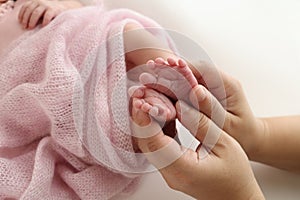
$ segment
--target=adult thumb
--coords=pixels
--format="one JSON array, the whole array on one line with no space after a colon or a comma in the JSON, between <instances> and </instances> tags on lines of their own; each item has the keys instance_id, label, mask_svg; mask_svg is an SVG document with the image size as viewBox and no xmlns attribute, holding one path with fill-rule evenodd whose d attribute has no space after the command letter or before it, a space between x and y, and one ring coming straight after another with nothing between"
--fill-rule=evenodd
<instances>
[{"instance_id":1,"label":"adult thumb","mask_svg":"<svg viewBox=\"0 0 300 200\"><path fill-rule=\"evenodd\" d=\"M172 138L164 134L160 126L156 121L151 118L148 124L139 124L133 119L131 125L132 133L135 138L140 149L144 154L150 163L154 165L157 169L161 169L166 167L170 165L182 156L183 152L181 146ZM136 114L140 119L146 115L143 111L139 111Z\"/></svg>"}]
</instances>

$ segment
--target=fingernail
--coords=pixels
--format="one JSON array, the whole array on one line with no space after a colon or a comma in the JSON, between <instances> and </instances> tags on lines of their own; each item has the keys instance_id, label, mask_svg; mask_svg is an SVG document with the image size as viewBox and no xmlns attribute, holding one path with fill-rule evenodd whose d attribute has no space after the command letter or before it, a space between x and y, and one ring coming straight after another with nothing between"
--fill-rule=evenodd
<instances>
[{"instance_id":1,"label":"fingernail","mask_svg":"<svg viewBox=\"0 0 300 200\"><path fill-rule=\"evenodd\" d=\"M152 69L153 68L155 67L155 62L152 60L150 60L147 62L147 66Z\"/></svg>"},{"instance_id":2,"label":"fingernail","mask_svg":"<svg viewBox=\"0 0 300 200\"><path fill-rule=\"evenodd\" d=\"M179 66L185 67L184 66L188 65L187 64L184 60L181 59L180 58L178 62Z\"/></svg>"},{"instance_id":3,"label":"fingernail","mask_svg":"<svg viewBox=\"0 0 300 200\"><path fill-rule=\"evenodd\" d=\"M155 63L162 65L167 65L168 63L162 58L160 57L155 59Z\"/></svg>"},{"instance_id":4,"label":"fingernail","mask_svg":"<svg viewBox=\"0 0 300 200\"><path fill-rule=\"evenodd\" d=\"M149 65L154 64L154 61L153 60L149 60L147 63L147 65Z\"/></svg>"}]
</instances>

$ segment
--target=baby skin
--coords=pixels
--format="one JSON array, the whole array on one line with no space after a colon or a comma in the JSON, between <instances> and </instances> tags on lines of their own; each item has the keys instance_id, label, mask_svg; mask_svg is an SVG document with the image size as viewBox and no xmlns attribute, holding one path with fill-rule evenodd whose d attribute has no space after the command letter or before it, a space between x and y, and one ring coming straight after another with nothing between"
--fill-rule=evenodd
<instances>
[{"instance_id":1,"label":"baby skin","mask_svg":"<svg viewBox=\"0 0 300 200\"><path fill-rule=\"evenodd\" d=\"M67 10L79 8L83 6L80 2L81 1L73 0L27 0L23 5L19 13L19 21L22 25L24 29L31 29L35 28L41 22L42 26L45 26L51 22L54 18L63 12Z\"/></svg>"},{"instance_id":2,"label":"baby skin","mask_svg":"<svg viewBox=\"0 0 300 200\"><path fill-rule=\"evenodd\" d=\"M129 93L132 98L132 106L137 109L139 109L155 118L157 121L162 122L167 122L175 119L176 115L176 111L170 99L163 94L153 89L145 87L146 86L139 86L135 87L131 87L129 90Z\"/></svg>"},{"instance_id":3,"label":"baby skin","mask_svg":"<svg viewBox=\"0 0 300 200\"><path fill-rule=\"evenodd\" d=\"M156 58L158 59L148 61L147 64L153 73L153 74L145 72L140 75L140 82L144 85L148 87L156 90L164 94L174 100L178 100L179 99L184 100L188 100L188 96L190 92L190 90L198 84L197 80L190 69L186 62L182 59L178 59L178 61L172 58L165 60L161 58Z\"/></svg>"},{"instance_id":4,"label":"baby skin","mask_svg":"<svg viewBox=\"0 0 300 200\"><path fill-rule=\"evenodd\" d=\"M142 73L140 76L140 82L146 86L134 86L129 89L129 93L132 98L133 107L147 113L155 119L160 122L167 122L176 119L176 111L174 106L172 102L169 98L174 100L181 99L185 99L188 97L190 90L198 84L196 79L193 74L184 60L180 59L177 61L169 57L166 61L161 58L157 58L155 61L151 60L147 63L154 73L153 74L147 73Z\"/></svg>"},{"instance_id":5,"label":"baby skin","mask_svg":"<svg viewBox=\"0 0 300 200\"><path fill-rule=\"evenodd\" d=\"M13 9L14 3L13 1L4 0L0 0L0 16L1 18L4 14L5 15L6 12Z\"/></svg>"}]
</instances>

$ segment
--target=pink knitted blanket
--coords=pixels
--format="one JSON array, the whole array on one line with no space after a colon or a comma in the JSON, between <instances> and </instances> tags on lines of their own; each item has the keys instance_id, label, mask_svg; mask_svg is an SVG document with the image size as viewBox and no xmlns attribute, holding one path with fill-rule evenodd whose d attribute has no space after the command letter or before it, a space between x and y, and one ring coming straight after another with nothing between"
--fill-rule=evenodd
<instances>
[{"instance_id":1,"label":"pink knitted blanket","mask_svg":"<svg viewBox=\"0 0 300 200\"><path fill-rule=\"evenodd\" d=\"M122 36L124 25L130 21L138 23L144 27L157 26L154 22L138 14L128 10L105 11L99 7L88 7L81 9L67 12L61 15L45 28L27 32L5 50L0 56L0 199L10 198L17 199L110 199L121 193L129 193L133 191L139 178L134 172L141 172L149 165L142 155L134 153L134 147L131 139L128 115L125 62L123 40Z\"/></svg>"}]
</instances>

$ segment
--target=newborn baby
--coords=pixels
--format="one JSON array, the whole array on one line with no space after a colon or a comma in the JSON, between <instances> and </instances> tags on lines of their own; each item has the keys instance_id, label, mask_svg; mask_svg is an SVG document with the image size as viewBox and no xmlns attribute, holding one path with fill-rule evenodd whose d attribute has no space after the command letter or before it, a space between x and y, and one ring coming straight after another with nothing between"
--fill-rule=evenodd
<instances>
[{"instance_id":1,"label":"newborn baby","mask_svg":"<svg viewBox=\"0 0 300 200\"><path fill-rule=\"evenodd\" d=\"M52 0L18 0L15 2L11 0L0 0L0 54L8 47L11 42L15 40L20 36L26 32L26 29L32 29L36 27L40 22L44 26L48 24L52 20L62 12L67 10L81 7L82 5L79 1L73 0L54 1Z\"/></svg>"},{"instance_id":2,"label":"newborn baby","mask_svg":"<svg viewBox=\"0 0 300 200\"><path fill-rule=\"evenodd\" d=\"M4 180L5 190L1 190L0 197L18 199L22 198L33 199L57 199L63 195L64 199L110 199L118 194L133 191L140 174L148 170L149 164L143 154L135 153L135 144L133 144L128 112L127 91L127 71L144 64L149 60L159 56L166 58L174 56L177 61L176 56L171 53L175 48L169 37L157 28L144 30L148 27L159 27L156 23L147 18L128 10L106 11L102 8L90 6L61 14L45 28L29 31L13 44L1 55L0 90L0 129L2 130L0 140L1 146L12 148L19 147L12 153L19 155L6 160L8 153L0 154L5 167L0 170L0 175ZM186 67L179 65L170 66L172 62L162 65L155 61L148 65L154 68L152 74L142 73L140 79L149 83L145 91L151 104L151 96L164 87L151 88L151 81L165 77L169 80L169 75L177 81L184 76L179 73L164 73L169 69L175 72ZM5 17L5 20L14 20L15 25L24 30L17 20L18 14L15 6L13 12L15 17ZM2 25L0 29L5 37L10 35ZM175 111L166 117L171 120L175 117ZM178 91L172 91L170 95L176 96ZM152 48L145 48L145 41ZM139 72L132 81L138 80ZM143 100L145 96L143 95L136 99ZM20 4L23 0L18 0L15 4ZM157 97L158 102L165 97ZM174 109L171 103L169 109ZM30 152L24 152L24 148Z\"/></svg>"},{"instance_id":3,"label":"newborn baby","mask_svg":"<svg viewBox=\"0 0 300 200\"><path fill-rule=\"evenodd\" d=\"M54 0L27 0L22 6L18 16L19 20L23 27L23 28L27 28L31 29L36 27L40 21L42 24L44 26L50 23L51 19L52 20L58 15L62 12L66 10L82 7L82 5L79 1L73 0L64 0L60 1ZM14 6L14 1L17 1L15 0L0 0L0 17L4 15L7 11L11 10Z\"/></svg>"},{"instance_id":4,"label":"newborn baby","mask_svg":"<svg viewBox=\"0 0 300 200\"><path fill-rule=\"evenodd\" d=\"M160 122L167 122L175 119L176 115L176 111L174 106L172 102L169 98L173 100L177 100L179 99L183 100L188 101L189 94L192 88L196 86L198 83L195 77L187 64L184 60L180 59L177 61L172 58L168 58L166 62L163 58L157 58L155 61L151 60L147 63L148 67L152 69L155 74L145 73L140 74L140 82L146 86L134 86L129 89L129 94L132 98L133 109L139 109L148 114Z\"/></svg>"}]
</instances>

